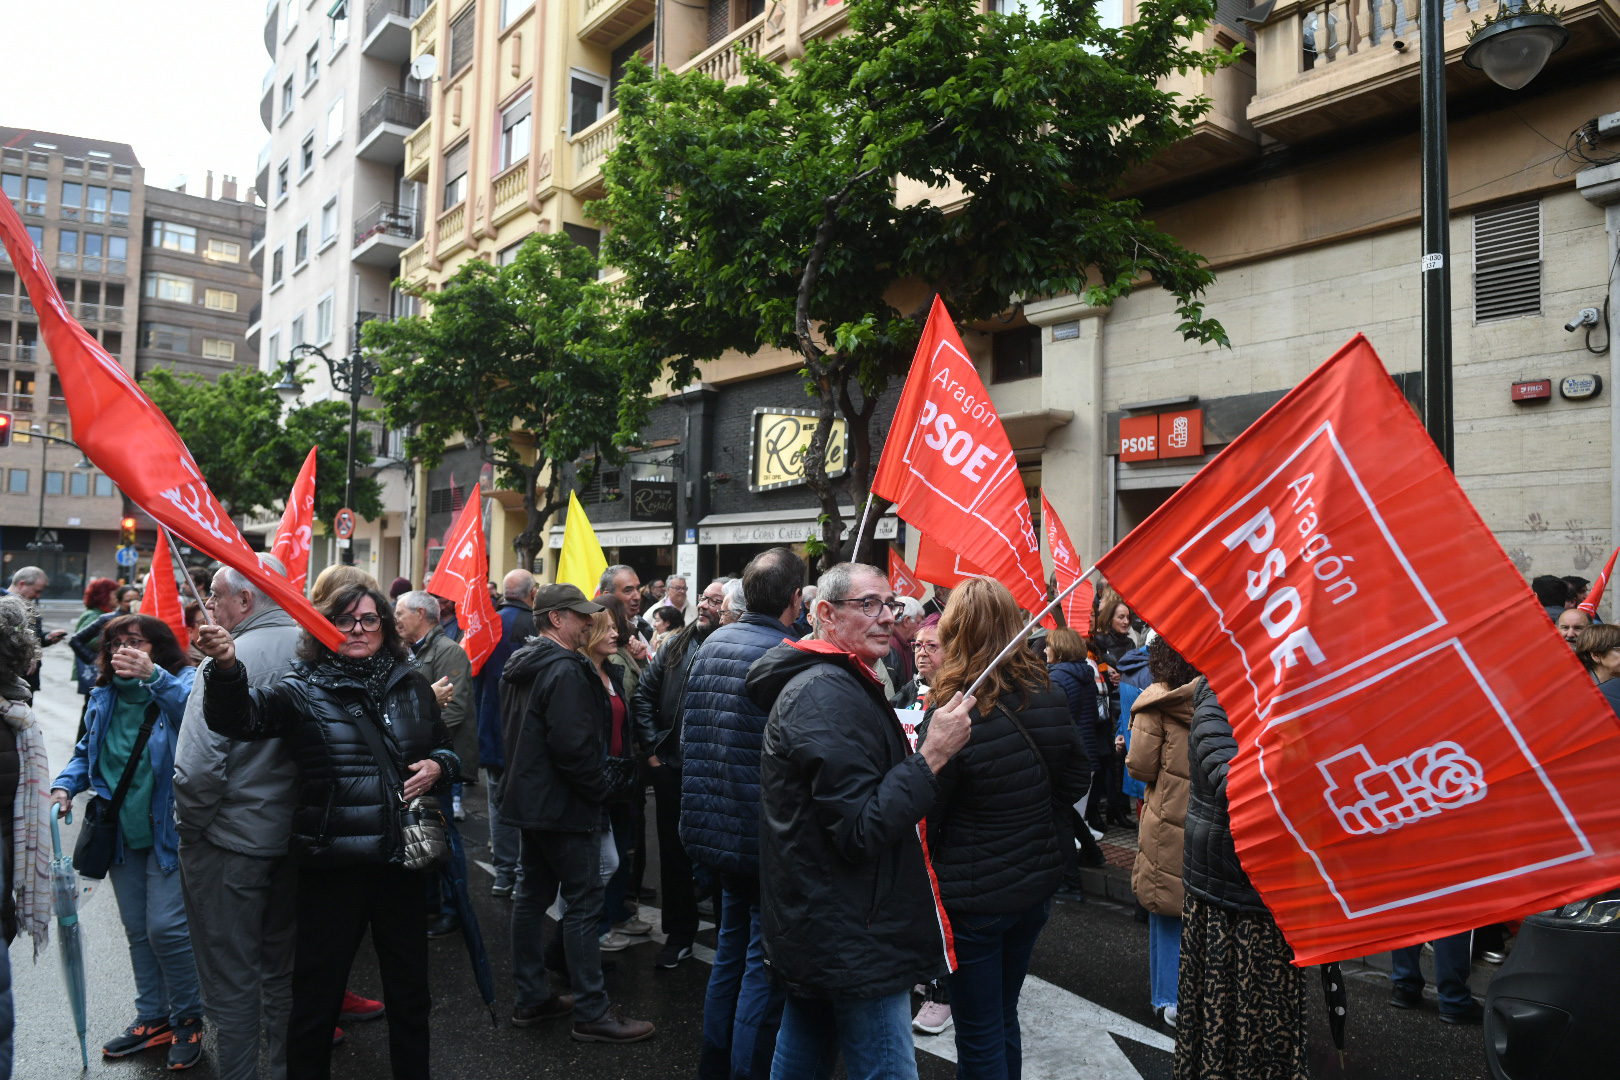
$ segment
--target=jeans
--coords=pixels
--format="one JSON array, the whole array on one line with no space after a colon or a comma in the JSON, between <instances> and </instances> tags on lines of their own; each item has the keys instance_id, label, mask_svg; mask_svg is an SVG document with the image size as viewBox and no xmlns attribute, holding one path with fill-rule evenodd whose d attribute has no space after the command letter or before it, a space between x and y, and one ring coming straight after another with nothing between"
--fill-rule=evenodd
<instances>
[{"instance_id":1,"label":"jeans","mask_svg":"<svg viewBox=\"0 0 1620 1080\"><path fill-rule=\"evenodd\" d=\"M14 1007L9 950L0 940L0 1080L8 1080L12 1075L14 1051Z\"/></svg>"},{"instance_id":2,"label":"jeans","mask_svg":"<svg viewBox=\"0 0 1620 1080\"><path fill-rule=\"evenodd\" d=\"M849 1080L917 1080L916 1050L912 1034L909 990L877 998L804 999L790 996L786 999L770 1080L827 1080L832 1074L841 1049Z\"/></svg>"},{"instance_id":3,"label":"jeans","mask_svg":"<svg viewBox=\"0 0 1620 1080\"><path fill-rule=\"evenodd\" d=\"M632 803L612 803L607 807L618 865L605 884L598 927L599 935L610 931L613 925L633 917L636 909L625 904L632 871L632 860L635 835L633 814L640 808Z\"/></svg>"},{"instance_id":4,"label":"jeans","mask_svg":"<svg viewBox=\"0 0 1620 1080\"><path fill-rule=\"evenodd\" d=\"M770 1074L785 997L765 968L760 919L758 878L721 875L722 892L717 946L704 1003L702 1042L698 1071L700 1080L765 1080Z\"/></svg>"},{"instance_id":5,"label":"jeans","mask_svg":"<svg viewBox=\"0 0 1620 1080\"><path fill-rule=\"evenodd\" d=\"M136 1019L155 1020L167 1017L171 1023L202 1018L203 1010L200 988L184 906L181 872L165 874L151 848L136 850L125 847L123 863L114 863L109 872L128 943L136 988Z\"/></svg>"},{"instance_id":6,"label":"jeans","mask_svg":"<svg viewBox=\"0 0 1620 1080\"><path fill-rule=\"evenodd\" d=\"M1459 1013L1469 1010L1474 1000L1468 985L1472 954L1472 930L1433 941L1439 1008L1442 1013ZM1421 945L1414 945L1391 952L1392 982L1421 992L1425 983L1420 967Z\"/></svg>"},{"instance_id":7,"label":"jeans","mask_svg":"<svg viewBox=\"0 0 1620 1080\"><path fill-rule=\"evenodd\" d=\"M1149 912L1149 949L1151 1006L1155 1009L1177 1005L1177 998L1182 922L1180 916L1164 916Z\"/></svg>"},{"instance_id":8,"label":"jeans","mask_svg":"<svg viewBox=\"0 0 1620 1080\"><path fill-rule=\"evenodd\" d=\"M694 941L699 921L693 879L693 865L680 839L679 824L681 793L681 772L678 766L665 764L649 770L655 797L656 826L660 852L660 890L662 930L669 939L684 943Z\"/></svg>"},{"instance_id":9,"label":"jeans","mask_svg":"<svg viewBox=\"0 0 1620 1080\"><path fill-rule=\"evenodd\" d=\"M609 1002L603 985L598 928L603 900L602 833L567 833L523 829L520 835L520 872L512 915L512 967L516 989L515 1008L524 1009L542 1006L552 998L545 965L543 936L545 915L560 893L567 905L558 927L575 996L574 1019L581 1024L597 1021L607 1012Z\"/></svg>"},{"instance_id":10,"label":"jeans","mask_svg":"<svg viewBox=\"0 0 1620 1080\"><path fill-rule=\"evenodd\" d=\"M485 783L489 815L492 857L497 885L515 885L518 872L520 830L506 823L500 818L496 803L495 790L504 772L501 768L485 767Z\"/></svg>"},{"instance_id":11,"label":"jeans","mask_svg":"<svg viewBox=\"0 0 1620 1080\"><path fill-rule=\"evenodd\" d=\"M1021 913L1002 915L951 915L958 968L948 976L958 1058L957 1076L962 1080L1018 1080L1021 1074L1021 1035L1018 1017L1019 997L1034 945L1049 916L1050 899Z\"/></svg>"}]
</instances>

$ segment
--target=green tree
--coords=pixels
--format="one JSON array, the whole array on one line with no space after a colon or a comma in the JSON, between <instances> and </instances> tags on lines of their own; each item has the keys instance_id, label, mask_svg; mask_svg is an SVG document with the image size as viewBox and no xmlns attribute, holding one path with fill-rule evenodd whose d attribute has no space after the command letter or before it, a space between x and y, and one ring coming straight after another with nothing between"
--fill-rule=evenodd
<instances>
[{"instance_id":1,"label":"green tree","mask_svg":"<svg viewBox=\"0 0 1620 1080\"><path fill-rule=\"evenodd\" d=\"M1160 86L1170 74L1228 64L1232 53L1194 50L1189 43L1214 15L1214 0L1144 0L1129 27L1104 28L1093 0L1048 0L1045 18L981 13L982 0L851 0L847 34L810 43L790 72L756 57L744 57L745 83L729 87L696 71L680 75L633 65L618 88L620 143L603 165L606 195L587 210L608 229L604 259L626 272L631 332L654 348L679 386L724 351L780 347L798 353L821 419L806 459L806 481L821 503L825 564L849 557L857 538L844 542L839 487L825 475L826 439L835 413L847 418L852 446L842 493L859 509L875 467L873 417L880 394L906 371L935 290L962 324L987 319L1028 298L1080 292L1105 305L1150 279L1173 295L1187 339L1226 344L1221 326L1205 316L1199 297L1213 278L1204 261L1147 220L1139 201L1121 195L1133 170L1190 133L1210 102L1179 97ZM896 198L899 184L928 189L928 198Z\"/></svg>"},{"instance_id":2,"label":"green tree","mask_svg":"<svg viewBox=\"0 0 1620 1080\"><path fill-rule=\"evenodd\" d=\"M512 545L526 567L543 548L545 520L567 505L561 466L586 454L614 457L622 410L626 430L637 430L647 408L645 391L624 394L629 352L611 290L599 282L596 257L563 234L539 234L528 238L512 263L499 268L471 259L432 296L429 315L366 324L364 340L383 366L375 388L390 424L415 427L407 451L430 467L440 462L447 444L462 436L496 467L496 483L521 494L528 522Z\"/></svg>"},{"instance_id":3,"label":"green tree","mask_svg":"<svg viewBox=\"0 0 1620 1080\"><path fill-rule=\"evenodd\" d=\"M186 442L213 492L233 514L283 507L311 446L318 446L315 515L330 530L335 513L343 506L349 408L344 402L322 401L296 407L284 414L272 375L257 370L224 372L214 381L192 373L178 376L166 369L154 369L142 377L142 386ZM370 521L382 513L380 484L371 476L357 476L355 488L355 512ZM369 467L375 458L363 439L357 447L356 468ZM368 422L376 418L368 413L361 417Z\"/></svg>"}]
</instances>

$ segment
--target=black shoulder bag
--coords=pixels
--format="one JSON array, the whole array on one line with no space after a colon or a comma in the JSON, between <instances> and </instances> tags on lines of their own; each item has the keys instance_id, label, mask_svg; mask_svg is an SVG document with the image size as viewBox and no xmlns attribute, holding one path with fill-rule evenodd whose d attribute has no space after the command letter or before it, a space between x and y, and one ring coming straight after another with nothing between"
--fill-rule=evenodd
<instances>
[{"instance_id":1,"label":"black shoulder bag","mask_svg":"<svg viewBox=\"0 0 1620 1080\"><path fill-rule=\"evenodd\" d=\"M385 811L393 816L399 827L402 865L409 870L427 870L451 859L449 827L437 798L423 795L405 804L401 780L376 724L366 715L354 716L350 716L359 728L377 764L387 800Z\"/></svg>"},{"instance_id":2,"label":"black shoulder bag","mask_svg":"<svg viewBox=\"0 0 1620 1080\"><path fill-rule=\"evenodd\" d=\"M97 795L91 799L84 813L84 820L76 842L73 860L74 869L83 876L96 879L105 878L115 857L119 824L119 814L160 711L154 700L148 704L131 753L112 797L109 801Z\"/></svg>"}]
</instances>

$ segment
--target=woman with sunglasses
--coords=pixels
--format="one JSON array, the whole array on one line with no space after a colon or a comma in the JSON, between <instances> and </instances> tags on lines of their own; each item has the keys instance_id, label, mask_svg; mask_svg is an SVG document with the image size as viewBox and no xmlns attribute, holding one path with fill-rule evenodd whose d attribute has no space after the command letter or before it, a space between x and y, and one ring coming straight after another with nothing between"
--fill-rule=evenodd
<instances>
[{"instance_id":1,"label":"woman with sunglasses","mask_svg":"<svg viewBox=\"0 0 1620 1080\"><path fill-rule=\"evenodd\" d=\"M368 581L356 581L332 590L317 608L346 638L336 653L306 632L299 643L299 661L277 683L251 689L229 633L213 622L197 629L198 646L213 660L204 669L204 718L211 729L235 739L285 738L298 764L301 782L293 820L292 850L299 856L300 876L287 1075L327 1080L333 1039L352 962L368 927L377 953L387 1007L393 1077L426 1079L429 1075L429 994L425 871L405 870L396 808L422 795L447 794L460 769L431 686L410 659L386 597ZM386 772L370 747L378 738L392 764ZM387 771L401 779L400 789L389 784Z\"/></svg>"},{"instance_id":2,"label":"woman with sunglasses","mask_svg":"<svg viewBox=\"0 0 1620 1080\"><path fill-rule=\"evenodd\" d=\"M119 836L109 875L126 934L136 984L135 1021L102 1048L106 1058L121 1058L149 1048L168 1046L168 1068L181 1070L199 1063L202 1052L202 1002L183 901L173 789L174 751L195 673L169 625L147 614L114 617L102 629L98 676L85 710L85 730L67 767L54 783L51 796L65 814L74 796L88 788L109 802L132 758L150 708L157 713L118 814Z\"/></svg>"}]
</instances>

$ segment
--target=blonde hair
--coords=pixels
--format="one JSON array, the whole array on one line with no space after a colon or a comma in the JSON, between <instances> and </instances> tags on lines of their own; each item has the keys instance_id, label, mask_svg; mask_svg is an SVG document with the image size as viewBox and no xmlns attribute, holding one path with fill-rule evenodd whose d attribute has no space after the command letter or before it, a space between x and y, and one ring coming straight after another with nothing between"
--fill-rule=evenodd
<instances>
[{"instance_id":1,"label":"blonde hair","mask_svg":"<svg viewBox=\"0 0 1620 1080\"><path fill-rule=\"evenodd\" d=\"M1007 587L990 578L974 577L953 589L937 628L943 652L930 694L931 703L946 704L955 692L964 692L1024 626L1016 602ZM1048 688L1049 680L1044 664L1029 648L1017 648L988 676L976 697L980 716L987 715L1003 695L1015 694L1024 700L1032 690Z\"/></svg>"},{"instance_id":2,"label":"blonde hair","mask_svg":"<svg viewBox=\"0 0 1620 1080\"><path fill-rule=\"evenodd\" d=\"M311 594L311 603L318 607L330 596L348 587L358 585L379 593L382 591L375 577L355 566L342 564L334 564L323 569L315 580Z\"/></svg>"},{"instance_id":3,"label":"blonde hair","mask_svg":"<svg viewBox=\"0 0 1620 1080\"><path fill-rule=\"evenodd\" d=\"M605 609L592 615L590 633L584 645L578 651L596 666L596 662L592 655L597 645L607 638L608 634L616 629L616 622L612 613Z\"/></svg>"}]
</instances>

